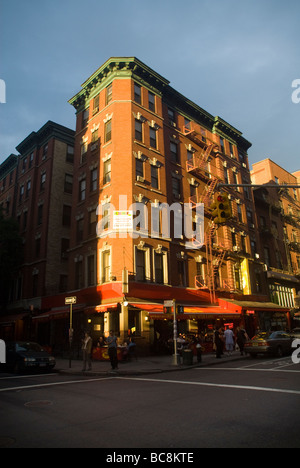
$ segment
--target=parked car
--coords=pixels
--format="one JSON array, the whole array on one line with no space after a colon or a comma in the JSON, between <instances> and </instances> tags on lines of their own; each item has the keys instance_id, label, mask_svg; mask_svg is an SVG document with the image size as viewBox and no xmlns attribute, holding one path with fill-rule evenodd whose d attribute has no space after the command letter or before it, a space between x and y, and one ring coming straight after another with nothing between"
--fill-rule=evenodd
<instances>
[{"instance_id":1,"label":"parked car","mask_svg":"<svg viewBox=\"0 0 300 468\"><path fill-rule=\"evenodd\" d=\"M300 328L294 328L291 332L292 337L295 339L300 339Z\"/></svg>"},{"instance_id":2,"label":"parked car","mask_svg":"<svg viewBox=\"0 0 300 468\"><path fill-rule=\"evenodd\" d=\"M38 344L33 342L18 341L14 342L7 343L6 348L6 366L16 372L35 369L40 370L51 370L55 367L56 363L55 358L53 357Z\"/></svg>"},{"instance_id":3,"label":"parked car","mask_svg":"<svg viewBox=\"0 0 300 468\"><path fill-rule=\"evenodd\" d=\"M292 352L292 348L293 336L283 331L276 331L274 332L262 332L252 338L252 340L245 343L245 352L250 354L251 356L255 356L258 354L264 354L275 355L281 358L284 354L288 354Z\"/></svg>"}]
</instances>

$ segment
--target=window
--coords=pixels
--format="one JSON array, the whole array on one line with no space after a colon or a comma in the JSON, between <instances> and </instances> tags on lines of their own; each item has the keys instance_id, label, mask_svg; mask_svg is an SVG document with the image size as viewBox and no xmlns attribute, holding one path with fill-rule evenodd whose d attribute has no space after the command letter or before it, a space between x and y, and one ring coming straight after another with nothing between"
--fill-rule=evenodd
<instances>
[{"instance_id":1,"label":"window","mask_svg":"<svg viewBox=\"0 0 300 468\"><path fill-rule=\"evenodd\" d=\"M64 192L70 194L72 194L73 188L73 176L69 174L65 174L64 188Z\"/></svg>"},{"instance_id":2,"label":"window","mask_svg":"<svg viewBox=\"0 0 300 468\"><path fill-rule=\"evenodd\" d=\"M224 138L220 137L220 145L222 153L225 153L225 143Z\"/></svg>"},{"instance_id":3,"label":"window","mask_svg":"<svg viewBox=\"0 0 300 468\"><path fill-rule=\"evenodd\" d=\"M191 121L189 119L185 118L184 119L184 125L186 130L191 130Z\"/></svg>"},{"instance_id":4,"label":"window","mask_svg":"<svg viewBox=\"0 0 300 468\"><path fill-rule=\"evenodd\" d=\"M26 190L26 198L30 197L29 196L29 195L31 188L31 180L29 180L27 181Z\"/></svg>"},{"instance_id":5,"label":"window","mask_svg":"<svg viewBox=\"0 0 300 468\"><path fill-rule=\"evenodd\" d=\"M29 168L31 168L33 164L34 159L34 155L33 151L30 155L29 162Z\"/></svg>"},{"instance_id":6,"label":"window","mask_svg":"<svg viewBox=\"0 0 300 468\"><path fill-rule=\"evenodd\" d=\"M176 143L172 142L170 142L171 162L179 163L179 158L178 145Z\"/></svg>"},{"instance_id":7,"label":"window","mask_svg":"<svg viewBox=\"0 0 300 468\"><path fill-rule=\"evenodd\" d=\"M94 210L89 212L89 219L88 234L91 235L96 235L97 219L96 210Z\"/></svg>"},{"instance_id":8,"label":"window","mask_svg":"<svg viewBox=\"0 0 300 468\"><path fill-rule=\"evenodd\" d=\"M75 262L75 289L82 289L84 286L83 267L83 262L82 260Z\"/></svg>"},{"instance_id":9,"label":"window","mask_svg":"<svg viewBox=\"0 0 300 468\"><path fill-rule=\"evenodd\" d=\"M71 206L65 205L63 205L63 212L62 225L66 227L69 227L71 224L71 213L72 209Z\"/></svg>"},{"instance_id":10,"label":"window","mask_svg":"<svg viewBox=\"0 0 300 468\"><path fill-rule=\"evenodd\" d=\"M102 252L102 283L105 283L110 281L110 273L111 269L110 264L110 251L111 250Z\"/></svg>"},{"instance_id":11,"label":"window","mask_svg":"<svg viewBox=\"0 0 300 468\"><path fill-rule=\"evenodd\" d=\"M95 285L95 256L93 255L91 255L87 257L87 276L88 286L92 286Z\"/></svg>"},{"instance_id":12,"label":"window","mask_svg":"<svg viewBox=\"0 0 300 468\"><path fill-rule=\"evenodd\" d=\"M141 104L141 86L135 83L134 86L134 101L139 104Z\"/></svg>"},{"instance_id":13,"label":"window","mask_svg":"<svg viewBox=\"0 0 300 468\"><path fill-rule=\"evenodd\" d=\"M156 166L151 166L151 184L153 188L158 189L159 189L159 168Z\"/></svg>"},{"instance_id":14,"label":"window","mask_svg":"<svg viewBox=\"0 0 300 468\"><path fill-rule=\"evenodd\" d=\"M157 149L157 133L156 129L152 128L150 128L150 147L155 148L153 149Z\"/></svg>"},{"instance_id":15,"label":"window","mask_svg":"<svg viewBox=\"0 0 300 468\"><path fill-rule=\"evenodd\" d=\"M84 201L86 197L86 179L84 179L79 182L79 202Z\"/></svg>"},{"instance_id":16,"label":"window","mask_svg":"<svg viewBox=\"0 0 300 468\"><path fill-rule=\"evenodd\" d=\"M168 114L169 120L171 124L175 124L176 125L175 115L175 111L173 109L169 108L168 109Z\"/></svg>"},{"instance_id":17,"label":"window","mask_svg":"<svg viewBox=\"0 0 300 468\"><path fill-rule=\"evenodd\" d=\"M97 168L96 168L91 171L91 177L90 188L91 192L93 192L97 190L98 185L97 180L98 182L98 173Z\"/></svg>"},{"instance_id":18,"label":"window","mask_svg":"<svg viewBox=\"0 0 300 468\"><path fill-rule=\"evenodd\" d=\"M112 122L110 119L109 121L105 123L105 143L109 142L112 138Z\"/></svg>"},{"instance_id":19,"label":"window","mask_svg":"<svg viewBox=\"0 0 300 468\"><path fill-rule=\"evenodd\" d=\"M42 224L43 214L43 204L42 204L38 206L38 210L37 223L38 226Z\"/></svg>"},{"instance_id":20,"label":"window","mask_svg":"<svg viewBox=\"0 0 300 468\"><path fill-rule=\"evenodd\" d=\"M48 144L46 144L45 146L44 144L42 158L43 160L46 159L48 151Z\"/></svg>"},{"instance_id":21,"label":"window","mask_svg":"<svg viewBox=\"0 0 300 468\"><path fill-rule=\"evenodd\" d=\"M176 177L172 177L172 193L175 198L180 199L181 197L181 187L180 180Z\"/></svg>"},{"instance_id":22,"label":"window","mask_svg":"<svg viewBox=\"0 0 300 468\"><path fill-rule=\"evenodd\" d=\"M44 174L41 174L40 185L40 191L43 191L45 189L46 177L46 173L42 173Z\"/></svg>"},{"instance_id":23,"label":"window","mask_svg":"<svg viewBox=\"0 0 300 468\"><path fill-rule=\"evenodd\" d=\"M146 253L144 250L136 249L136 280L144 282L146 278Z\"/></svg>"},{"instance_id":24,"label":"window","mask_svg":"<svg viewBox=\"0 0 300 468\"><path fill-rule=\"evenodd\" d=\"M68 258L68 254L67 252L69 248L70 244L70 240L66 238L62 238L61 241L61 259L63 260L67 260Z\"/></svg>"},{"instance_id":25,"label":"window","mask_svg":"<svg viewBox=\"0 0 300 468\"><path fill-rule=\"evenodd\" d=\"M87 125L89 118L89 109L87 109L83 111L82 116L82 128L83 128Z\"/></svg>"},{"instance_id":26,"label":"window","mask_svg":"<svg viewBox=\"0 0 300 468\"><path fill-rule=\"evenodd\" d=\"M269 267L271 266L270 261L270 251L269 247L266 247L265 245L264 250L264 258L265 264Z\"/></svg>"},{"instance_id":27,"label":"window","mask_svg":"<svg viewBox=\"0 0 300 468\"><path fill-rule=\"evenodd\" d=\"M143 178L144 178L144 165L143 160L139 159L136 159L136 180L138 177Z\"/></svg>"},{"instance_id":28,"label":"window","mask_svg":"<svg viewBox=\"0 0 300 468\"><path fill-rule=\"evenodd\" d=\"M163 284L164 282L164 277L163 258L163 254L155 252L154 255L155 276L155 282L159 284Z\"/></svg>"},{"instance_id":29,"label":"window","mask_svg":"<svg viewBox=\"0 0 300 468\"><path fill-rule=\"evenodd\" d=\"M242 208L240 204L237 204L237 208L238 218L239 222L243 222L243 219Z\"/></svg>"},{"instance_id":30,"label":"window","mask_svg":"<svg viewBox=\"0 0 300 468\"><path fill-rule=\"evenodd\" d=\"M155 95L151 92L149 90L148 94L148 98L149 110L153 111L154 113L155 111Z\"/></svg>"},{"instance_id":31,"label":"window","mask_svg":"<svg viewBox=\"0 0 300 468\"><path fill-rule=\"evenodd\" d=\"M22 203L22 201L24 194L24 189L25 191L24 186L23 184L21 187L20 185L19 199L19 203Z\"/></svg>"},{"instance_id":32,"label":"window","mask_svg":"<svg viewBox=\"0 0 300 468\"><path fill-rule=\"evenodd\" d=\"M110 84L106 89L106 105L108 105L112 100L112 84Z\"/></svg>"},{"instance_id":33,"label":"window","mask_svg":"<svg viewBox=\"0 0 300 468\"><path fill-rule=\"evenodd\" d=\"M108 159L108 160L104 162L104 179L103 181L104 185L110 183L111 181L111 159Z\"/></svg>"},{"instance_id":34,"label":"window","mask_svg":"<svg viewBox=\"0 0 300 468\"><path fill-rule=\"evenodd\" d=\"M142 142L143 140L143 133L142 128L143 130L142 123L142 122L138 120L135 120L135 140Z\"/></svg>"},{"instance_id":35,"label":"window","mask_svg":"<svg viewBox=\"0 0 300 468\"><path fill-rule=\"evenodd\" d=\"M73 163L74 163L74 147L69 145L67 145L67 151L66 158L66 162Z\"/></svg>"},{"instance_id":36,"label":"window","mask_svg":"<svg viewBox=\"0 0 300 468\"><path fill-rule=\"evenodd\" d=\"M76 239L77 243L82 242L83 238L84 226L84 221L83 219L79 219L77 222L76 227Z\"/></svg>"},{"instance_id":37,"label":"window","mask_svg":"<svg viewBox=\"0 0 300 468\"><path fill-rule=\"evenodd\" d=\"M184 260L180 260L182 261L178 261L177 264L178 278L179 286L184 287L186 286L186 264Z\"/></svg>"},{"instance_id":38,"label":"window","mask_svg":"<svg viewBox=\"0 0 300 468\"><path fill-rule=\"evenodd\" d=\"M93 115L97 113L98 111L99 113L99 94L94 98L93 107Z\"/></svg>"}]
</instances>

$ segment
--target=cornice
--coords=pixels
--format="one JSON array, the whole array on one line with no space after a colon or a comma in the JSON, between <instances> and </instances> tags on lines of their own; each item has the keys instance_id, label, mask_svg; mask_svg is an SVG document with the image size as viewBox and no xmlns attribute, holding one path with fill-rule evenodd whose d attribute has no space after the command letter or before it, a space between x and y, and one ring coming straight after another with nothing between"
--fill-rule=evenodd
<instances>
[{"instance_id":1,"label":"cornice","mask_svg":"<svg viewBox=\"0 0 300 468\"><path fill-rule=\"evenodd\" d=\"M85 107L90 97L104 88L116 77L122 78L131 77L142 83L146 83L149 84L158 90L162 90L165 86L169 85L169 81L160 75L145 64L135 57L111 57L98 69L81 85L82 89L68 101L72 105L78 110Z\"/></svg>"}]
</instances>

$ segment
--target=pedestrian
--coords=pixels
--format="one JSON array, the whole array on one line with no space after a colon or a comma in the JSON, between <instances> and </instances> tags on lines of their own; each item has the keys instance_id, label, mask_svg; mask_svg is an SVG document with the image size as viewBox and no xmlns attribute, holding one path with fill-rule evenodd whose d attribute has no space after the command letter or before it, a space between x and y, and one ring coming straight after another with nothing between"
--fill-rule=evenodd
<instances>
[{"instance_id":1,"label":"pedestrian","mask_svg":"<svg viewBox=\"0 0 300 468\"><path fill-rule=\"evenodd\" d=\"M196 352L197 356L197 362L200 363L202 362L202 341L200 336L198 334L195 339Z\"/></svg>"},{"instance_id":2,"label":"pedestrian","mask_svg":"<svg viewBox=\"0 0 300 468\"><path fill-rule=\"evenodd\" d=\"M115 336L113 331L111 329L110 333L111 334L107 337L106 342L108 346L108 352L110 360L111 366L112 366L112 370L118 369L117 347L117 337Z\"/></svg>"},{"instance_id":3,"label":"pedestrian","mask_svg":"<svg viewBox=\"0 0 300 468\"><path fill-rule=\"evenodd\" d=\"M92 345L93 345L92 339L87 331L85 334L82 344L83 358L83 367L82 372L86 371L86 366L88 363L88 371L90 371L92 370L91 363Z\"/></svg>"},{"instance_id":4,"label":"pedestrian","mask_svg":"<svg viewBox=\"0 0 300 468\"><path fill-rule=\"evenodd\" d=\"M237 343L239 347L241 355L243 356L244 352L244 347L247 340L249 340L249 338L246 332L243 328L239 327L237 329Z\"/></svg>"},{"instance_id":5,"label":"pedestrian","mask_svg":"<svg viewBox=\"0 0 300 468\"><path fill-rule=\"evenodd\" d=\"M224 333L225 341L225 345L228 356L231 356L234 349L235 342L234 341L234 336L233 331L229 328L228 324Z\"/></svg>"},{"instance_id":6,"label":"pedestrian","mask_svg":"<svg viewBox=\"0 0 300 468\"><path fill-rule=\"evenodd\" d=\"M214 335L214 339L216 350L216 358L221 359L221 357L223 353L223 343L224 345L223 338L223 332L222 328L218 328L220 329L216 329Z\"/></svg>"}]
</instances>

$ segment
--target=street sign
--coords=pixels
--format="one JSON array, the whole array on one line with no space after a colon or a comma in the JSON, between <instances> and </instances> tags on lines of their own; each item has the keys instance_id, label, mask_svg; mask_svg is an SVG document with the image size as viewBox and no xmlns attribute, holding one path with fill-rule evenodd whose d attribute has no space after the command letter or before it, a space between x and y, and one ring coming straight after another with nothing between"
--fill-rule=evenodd
<instances>
[{"instance_id":1,"label":"street sign","mask_svg":"<svg viewBox=\"0 0 300 468\"><path fill-rule=\"evenodd\" d=\"M65 305L74 304L76 304L77 301L77 297L75 296L71 296L73 297L66 297L65 300Z\"/></svg>"},{"instance_id":2,"label":"street sign","mask_svg":"<svg viewBox=\"0 0 300 468\"><path fill-rule=\"evenodd\" d=\"M164 303L164 307L173 307L173 300L165 300Z\"/></svg>"}]
</instances>

